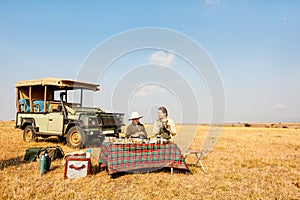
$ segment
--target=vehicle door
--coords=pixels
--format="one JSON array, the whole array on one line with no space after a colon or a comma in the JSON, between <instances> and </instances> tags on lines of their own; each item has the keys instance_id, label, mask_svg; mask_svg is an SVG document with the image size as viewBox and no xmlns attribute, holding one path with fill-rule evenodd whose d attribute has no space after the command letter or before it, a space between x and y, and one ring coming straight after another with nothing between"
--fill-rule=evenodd
<instances>
[{"instance_id":1,"label":"vehicle door","mask_svg":"<svg viewBox=\"0 0 300 200\"><path fill-rule=\"evenodd\" d=\"M48 115L48 125L47 132L50 132L54 134L60 135L62 134L63 126L64 117L62 112L54 112L46 114Z\"/></svg>"}]
</instances>

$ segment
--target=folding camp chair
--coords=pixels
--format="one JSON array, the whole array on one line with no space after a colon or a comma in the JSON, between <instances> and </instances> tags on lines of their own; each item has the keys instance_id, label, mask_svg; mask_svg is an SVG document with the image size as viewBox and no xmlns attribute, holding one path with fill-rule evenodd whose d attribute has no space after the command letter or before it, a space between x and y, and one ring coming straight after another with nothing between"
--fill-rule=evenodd
<instances>
[{"instance_id":1,"label":"folding camp chair","mask_svg":"<svg viewBox=\"0 0 300 200\"><path fill-rule=\"evenodd\" d=\"M21 112L30 112L30 106L28 104L26 99L19 99L19 103L21 107Z\"/></svg>"},{"instance_id":2,"label":"folding camp chair","mask_svg":"<svg viewBox=\"0 0 300 200\"><path fill-rule=\"evenodd\" d=\"M33 103L33 107L35 112L45 112L44 109L44 101L42 100L34 100ZM48 101L46 103L46 111L49 111L50 105Z\"/></svg>"},{"instance_id":3,"label":"folding camp chair","mask_svg":"<svg viewBox=\"0 0 300 200\"><path fill-rule=\"evenodd\" d=\"M192 150L190 149L189 149L185 152L184 156L185 160L189 155L195 155L197 159L195 163L191 165L193 165L197 167L198 165L198 163L203 171L203 172L207 172L206 171L201 160L204 155L204 152Z\"/></svg>"}]
</instances>

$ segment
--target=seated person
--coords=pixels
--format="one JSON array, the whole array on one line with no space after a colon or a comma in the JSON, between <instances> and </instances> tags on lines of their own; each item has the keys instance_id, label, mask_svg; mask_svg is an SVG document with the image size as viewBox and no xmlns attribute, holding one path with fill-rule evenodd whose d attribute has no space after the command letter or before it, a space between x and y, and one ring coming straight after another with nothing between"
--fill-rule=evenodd
<instances>
[{"instance_id":1,"label":"seated person","mask_svg":"<svg viewBox=\"0 0 300 200\"><path fill-rule=\"evenodd\" d=\"M144 117L142 116L140 116L138 112L135 112L131 113L131 118L128 120L132 120L132 123L127 127L126 136L126 137L141 138L147 138L147 133L145 129L144 125L139 122L140 118Z\"/></svg>"},{"instance_id":2,"label":"seated person","mask_svg":"<svg viewBox=\"0 0 300 200\"><path fill-rule=\"evenodd\" d=\"M158 118L159 119L155 120L153 127L153 132L155 135L159 135L163 138L165 139L169 139L173 138L171 137L176 135L176 127L174 121L168 117L168 112L166 108L162 106L163 107L159 107L158 110L157 115L158 113Z\"/></svg>"}]
</instances>

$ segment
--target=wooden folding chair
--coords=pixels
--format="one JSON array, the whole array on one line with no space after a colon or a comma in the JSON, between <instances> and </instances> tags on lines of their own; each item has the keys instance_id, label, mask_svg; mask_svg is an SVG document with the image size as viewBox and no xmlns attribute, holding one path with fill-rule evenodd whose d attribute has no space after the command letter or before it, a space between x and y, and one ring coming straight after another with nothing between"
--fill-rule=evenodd
<instances>
[{"instance_id":1,"label":"wooden folding chair","mask_svg":"<svg viewBox=\"0 0 300 200\"><path fill-rule=\"evenodd\" d=\"M195 155L197 159L195 163L191 165L193 165L197 167L198 165L198 163L203 171L203 172L207 172L206 171L201 160L204 155L204 152L192 150L190 149L189 149L185 152L184 157L185 160L189 155Z\"/></svg>"}]
</instances>

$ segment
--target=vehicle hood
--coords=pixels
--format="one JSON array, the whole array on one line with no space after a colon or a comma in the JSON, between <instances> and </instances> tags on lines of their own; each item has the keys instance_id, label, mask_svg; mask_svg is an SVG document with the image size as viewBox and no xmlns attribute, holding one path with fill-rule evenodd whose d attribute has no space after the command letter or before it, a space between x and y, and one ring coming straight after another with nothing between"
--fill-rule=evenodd
<instances>
[{"instance_id":1,"label":"vehicle hood","mask_svg":"<svg viewBox=\"0 0 300 200\"><path fill-rule=\"evenodd\" d=\"M99 108L87 107L72 107L66 106L67 113L68 112L72 114L85 112L88 113L95 113L104 112L103 110Z\"/></svg>"}]
</instances>

